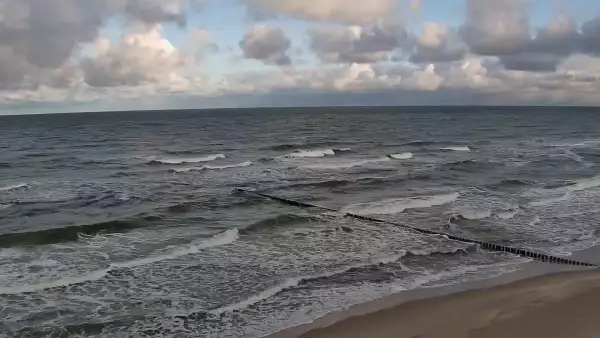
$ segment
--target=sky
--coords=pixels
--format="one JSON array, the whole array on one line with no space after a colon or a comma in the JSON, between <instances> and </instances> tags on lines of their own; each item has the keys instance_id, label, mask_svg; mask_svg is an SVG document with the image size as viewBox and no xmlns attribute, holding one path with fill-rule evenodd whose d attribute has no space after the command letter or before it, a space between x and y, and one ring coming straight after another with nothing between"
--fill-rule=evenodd
<instances>
[{"instance_id":1,"label":"sky","mask_svg":"<svg viewBox=\"0 0 600 338\"><path fill-rule=\"evenodd\" d=\"M600 105L600 1L592 0L0 0L0 114L117 110L218 108L227 107L365 105Z\"/></svg>"}]
</instances>

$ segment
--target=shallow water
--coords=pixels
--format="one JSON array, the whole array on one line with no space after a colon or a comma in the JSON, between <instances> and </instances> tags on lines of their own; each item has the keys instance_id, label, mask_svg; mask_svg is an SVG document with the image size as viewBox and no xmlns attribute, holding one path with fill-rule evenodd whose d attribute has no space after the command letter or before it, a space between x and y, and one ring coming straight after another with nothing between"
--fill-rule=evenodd
<instances>
[{"instance_id":1,"label":"shallow water","mask_svg":"<svg viewBox=\"0 0 600 338\"><path fill-rule=\"evenodd\" d=\"M10 336L159 336L256 337L319 317L325 313L403 290L449 284L488 277L516 269L525 260L511 255L483 252L475 247L436 237L417 235L386 225L365 223L330 213L300 209L233 192L238 187L257 189L268 193L478 239L564 256L593 245L598 239L600 184L600 133L595 126L600 118L594 110L534 108L454 108L374 108L266 109L207 112L147 112L1 117L0 125L0 312L5 319L0 325L0 332Z\"/></svg>"}]
</instances>

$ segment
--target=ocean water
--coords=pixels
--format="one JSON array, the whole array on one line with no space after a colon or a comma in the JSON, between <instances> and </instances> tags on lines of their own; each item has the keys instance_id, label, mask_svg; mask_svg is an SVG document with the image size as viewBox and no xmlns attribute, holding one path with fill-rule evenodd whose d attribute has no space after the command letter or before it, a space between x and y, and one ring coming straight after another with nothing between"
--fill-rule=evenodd
<instances>
[{"instance_id":1,"label":"ocean water","mask_svg":"<svg viewBox=\"0 0 600 338\"><path fill-rule=\"evenodd\" d=\"M405 290L451 284L494 276L517 269L526 259L507 254L491 253L441 237L418 235L392 226L368 223L317 210L305 210L234 192L237 186L366 215L372 215L416 226L562 256L594 245L600 236L600 114L596 109L568 108L497 108L317 108L97 113L0 117L0 318L0 336L39 337L259 337L291 326L306 323L329 312Z\"/></svg>"}]
</instances>

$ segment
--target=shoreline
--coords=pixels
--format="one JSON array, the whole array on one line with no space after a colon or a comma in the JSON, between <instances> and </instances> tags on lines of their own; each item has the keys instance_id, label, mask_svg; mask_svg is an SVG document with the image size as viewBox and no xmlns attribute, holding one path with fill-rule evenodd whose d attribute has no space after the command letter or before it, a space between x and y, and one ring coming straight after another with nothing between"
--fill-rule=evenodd
<instances>
[{"instance_id":1,"label":"shoreline","mask_svg":"<svg viewBox=\"0 0 600 338\"><path fill-rule=\"evenodd\" d=\"M367 335L371 337L388 337L378 335L378 331L383 331L387 323L381 323L381 317L389 312L401 312L431 303L441 303L468 295L473 299L484 298L486 294L492 294L500 290L506 290L517 291L525 285L533 289L537 286L542 289L549 283L572 280L576 282L582 276L586 277L590 275L598 278L598 304L600 304L600 270L596 268L585 268L573 266L544 263L536 261L525 263L516 271L505 273L495 277L430 288L419 288L403 291L384 297L331 312L311 322L288 328L264 336L264 338L289 338L293 337L308 338L335 337L361 337L352 335L356 329L352 323L360 320L363 324L371 322L378 322L374 331ZM600 263L600 246L595 246L572 254L569 258L594 263ZM399 321L396 317L388 326L394 326ZM397 330L394 337L403 337ZM431 325L435 327L435 320L432 319Z\"/></svg>"}]
</instances>

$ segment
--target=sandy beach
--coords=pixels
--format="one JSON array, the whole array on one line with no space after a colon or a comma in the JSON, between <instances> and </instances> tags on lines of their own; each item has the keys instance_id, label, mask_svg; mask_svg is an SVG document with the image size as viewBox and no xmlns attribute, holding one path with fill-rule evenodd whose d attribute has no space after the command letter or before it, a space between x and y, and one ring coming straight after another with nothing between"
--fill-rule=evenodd
<instances>
[{"instance_id":1,"label":"sandy beach","mask_svg":"<svg viewBox=\"0 0 600 338\"><path fill-rule=\"evenodd\" d=\"M514 338L549 337L600 337L600 322L598 313L600 308L600 270L590 271L561 273L536 277L486 289L458 293L440 297L412 301L365 315L351 317L324 328L316 329L303 334L301 338L360 337L386 338L465 337L510 337Z\"/></svg>"}]
</instances>

